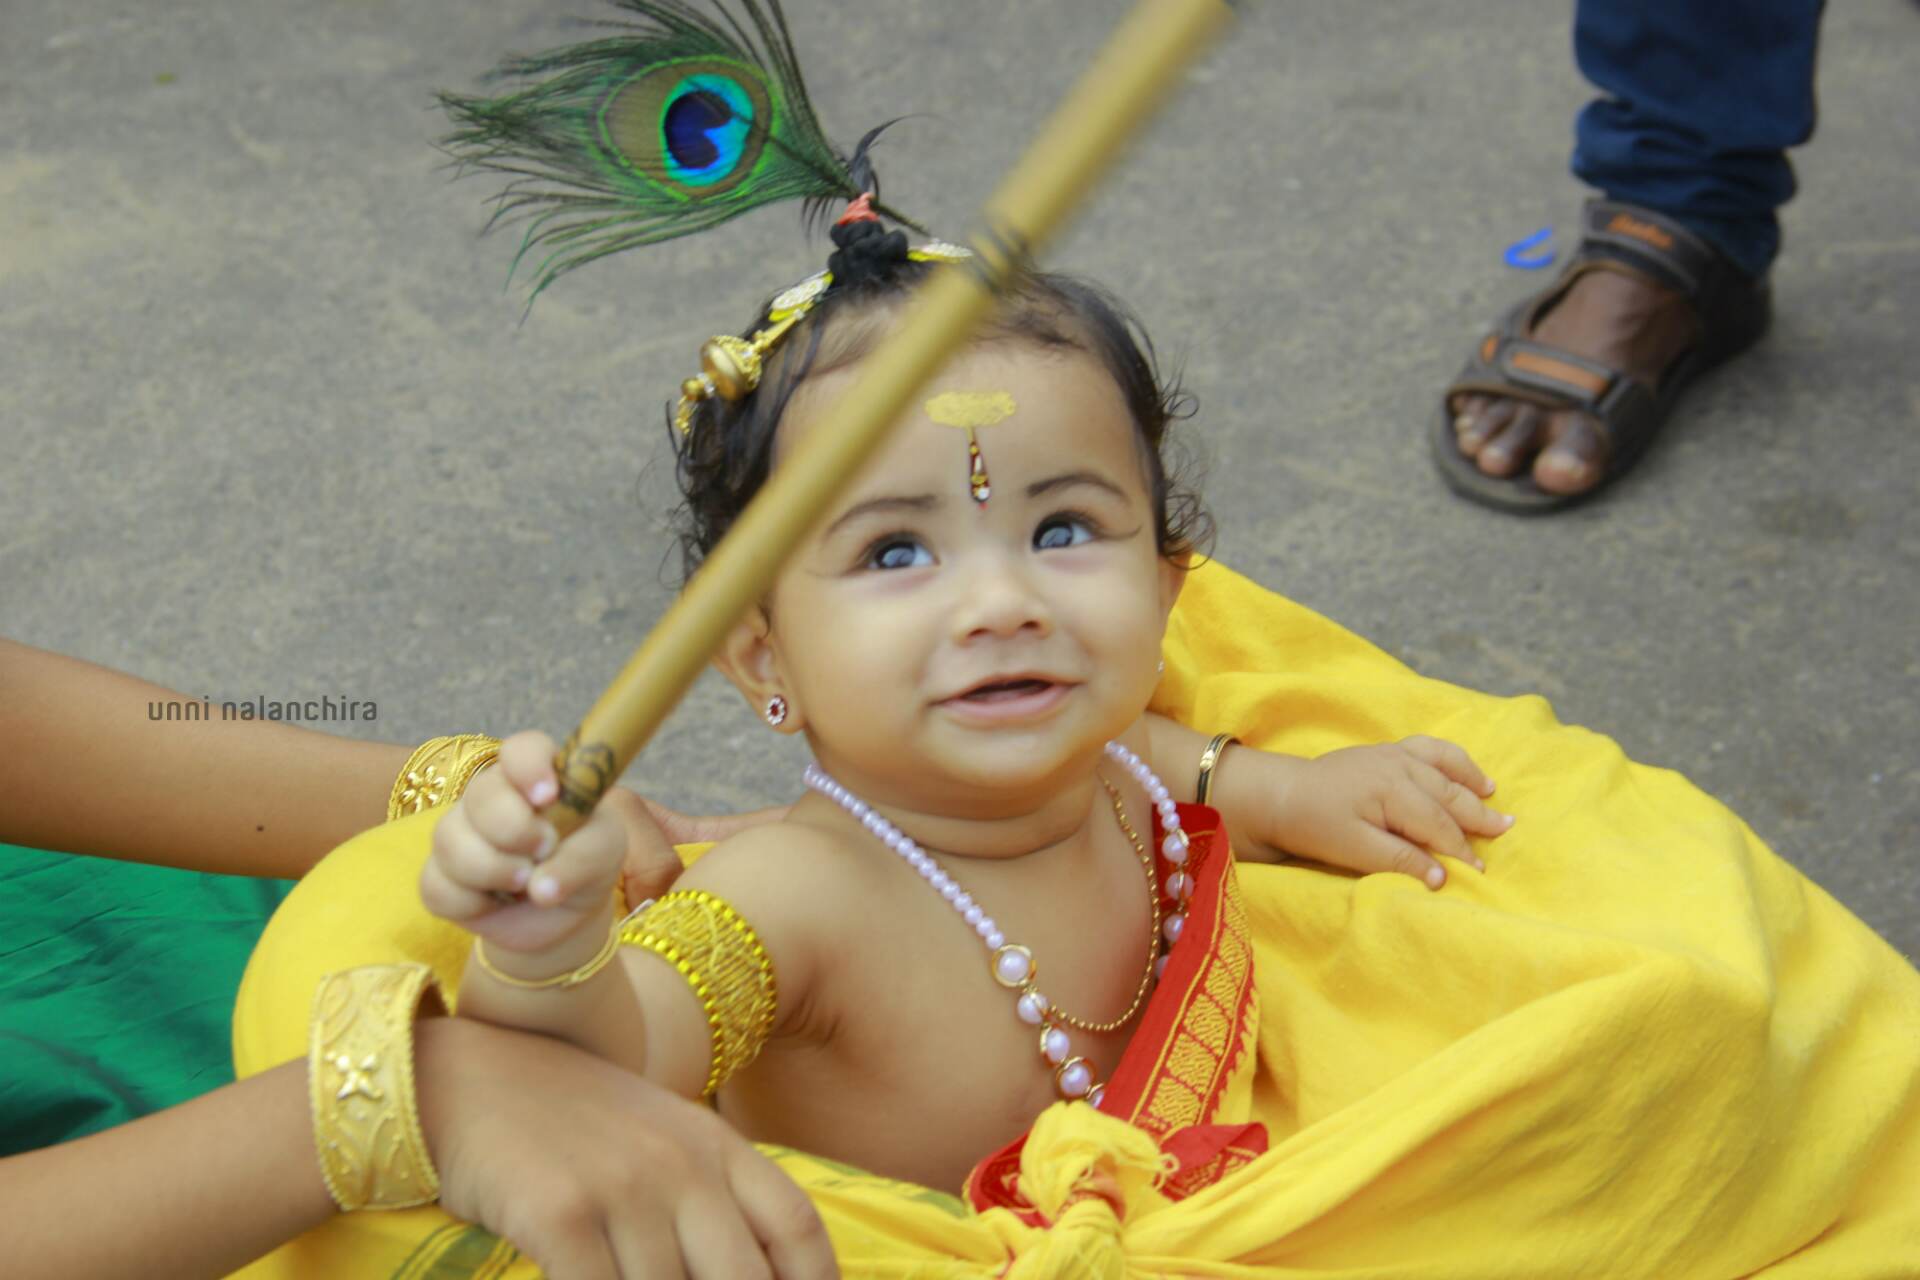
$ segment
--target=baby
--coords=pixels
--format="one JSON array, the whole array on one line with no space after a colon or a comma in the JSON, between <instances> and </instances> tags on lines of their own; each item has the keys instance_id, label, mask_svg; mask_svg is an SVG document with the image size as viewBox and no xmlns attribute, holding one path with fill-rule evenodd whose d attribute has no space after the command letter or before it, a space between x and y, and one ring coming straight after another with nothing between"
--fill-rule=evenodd
<instances>
[{"instance_id":1,"label":"baby","mask_svg":"<svg viewBox=\"0 0 1920 1280\"><path fill-rule=\"evenodd\" d=\"M1210 799L1242 860L1297 855L1360 871L1408 871L1438 889L1446 874L1428 851L1483 869L1467 840L1501 834L1513 821L1483 804L1493 786L1457 746L1425 738L1302 760L1218 743L1146 710L1155 689L1163 628L1206 533L1205 513L1162 464L1162 442L1176 406L1133 322L1104 294L1068 279L1032 274L1008 293L991 324L927 388L875 461L847 487L714 660L775 732L805 735L816 762L788 816L726 839L685 871L669 896L622 925L614 896L627 846L622 823L602 810L562 842L538 813L557 795L551 739L521 733L439 824L421 886L427 908L477 935L459 995L459 1015L562 1036L693 1098L706 1096L741 1133L946 1190L1063 1097L1098 1103L1185 922L1204 854L1230 875L1224 841L1202 848L1212 815L1193 806L1203 752L1211 755ZM940 263L907 258L902 238L837 229L833 284L770 352L756 390L734 401L690 385L680 461L689 567L697 567L776 466L834 424L833 406L916 285Z\"/></svg>"}]
</instances>

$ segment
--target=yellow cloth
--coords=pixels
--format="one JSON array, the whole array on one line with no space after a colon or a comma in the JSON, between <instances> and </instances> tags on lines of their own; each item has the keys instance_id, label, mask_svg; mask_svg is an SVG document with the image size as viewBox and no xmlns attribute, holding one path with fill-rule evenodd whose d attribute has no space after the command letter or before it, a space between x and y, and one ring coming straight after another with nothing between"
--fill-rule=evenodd
<instances>
[{"instance_id":1,"label":"yellow cloth","mask_svg":"<svg viewBox=\"0 0 1920 1280\"><path fill-rule=\"evenodd\" d=\"M1338 627L1213 565L1194 573L1170 630L1161 709L1207 732L1230 730L1250 744L1304 754L1424 732L1459 740L1495 779L1517 826L1486 849L1486 877L1458 868L1438 895L1401 876L1355 878L1299 866L1242 866L1239 883L1253 933L1260 1018L1257 1062L1220 1120L1265 1124L1271 1149L1193 1196L1171 1202L1152 1186L1159 1153L1143 1133L1082 1106L1058 1106L1040 1116L1022 1154L1020 1186L1052 1228L793 1153L776 1153L821 1207L847 1276L1101 1279L1144 1276L1495 1277L1912 1277L1920 1274L1920 975L1859 921L1767 850L1737 818L1674 773L1630 763L1608 739L1557 723L1539 698L1497 699L1421 678ZM456 978L462 937L422 914L413 885L433 815L420 815L350 841L303 881L277 915L250 966L234 1021L241 1076L302 1054L307 999L324 971L406 955ZM248 1269L249 1277L532 1276L532 1265L483 1233L427 1209L339 1218Z\"/></svg>"}]
</instances>

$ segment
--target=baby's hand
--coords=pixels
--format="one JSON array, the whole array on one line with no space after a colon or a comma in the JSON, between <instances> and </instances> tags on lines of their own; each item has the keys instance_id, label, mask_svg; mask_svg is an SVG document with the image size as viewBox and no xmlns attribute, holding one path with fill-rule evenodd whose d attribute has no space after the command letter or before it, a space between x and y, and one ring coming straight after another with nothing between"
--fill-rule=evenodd
<instances>
[{"instance_id":1,"label":"baby's hand","mask_svg":"<svg viewBox=\"0 0 1920 1280\"><path fill-rule=\"evenodd\" d=\"M628 846L627 826L613 806L605 804L563 842L539 812L559 794L552 763L556 744L543 733L525 732L505 740L496 766L480 773L440 821L420 883L423 902L431 913L456 923L505 951L536 952L551 948L591 919L603 930L609 917L611 889L620 877Z\"/></svg>"},{"instance_id":2,"label":"baby's hand","mask_svg":"<svg viewBox=\"0 0 1920 1280\"><path fill-rule=\"evenodd\" d=\"M1496 837L1510 828L1514 819L1489 809L1481 799L1493 792L1493 784L1458 745L1426 736L1414 736L1396 744L1341 749L1298 765L1266 840L1286 852L1347 869L1370 873L1388 871L1412 875L1437 890L1445 881L1445 870L1428 852L1455 857L1484 872L1485 865L1469 846L1468 836Z\"/></svg>"}]
</instances>

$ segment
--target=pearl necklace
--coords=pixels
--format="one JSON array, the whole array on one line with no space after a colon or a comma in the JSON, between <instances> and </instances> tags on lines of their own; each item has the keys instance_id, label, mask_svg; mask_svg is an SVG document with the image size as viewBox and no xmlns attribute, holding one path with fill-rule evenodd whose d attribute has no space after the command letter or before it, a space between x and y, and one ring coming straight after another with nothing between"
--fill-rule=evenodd
<instances>
[{"instance_id":1,"label":"pearl necklace","mask_svg":"<svg viewBox=\"0 0 1920 1280\"><path fill-rule=\"evenodd\" d=\"M915 841L813 763L803 774L804 784L833 800L907 863L961 916L990 953L990 974L999 985L1017 992L1014 1011L1021 1021L1040 1028L1039 1052L1052 1071L1057 1092L1065 1099L1085 1099L1098 1107L1106 1085L1095 1082L1092 1063L1074 1053L1065 1025L1100 1034L1124 1026L1142 1007L1153 977L1163 974L1168 956L1159 950L1162 937L1170 949L1181 938L1194 881L1185 869L1189 845L1170 791L1139 756L1119 743L1108 742L1104 751L1139 783L1155 805L1165 832L1159 852L1170 868L1163 884L1156 884L1152 860L1126 818L1118 792L1102 779L1113 801L1116 818L1147 871L1152 921L1147 970L1128 1010L1115 1020L1094 1024L1064 1013L1036 988L1037 966L1029 948L1009 941L992 918ZM1163 920L1160 905L1162 893L1174 906Z\"/></svg>"}]
</instances>

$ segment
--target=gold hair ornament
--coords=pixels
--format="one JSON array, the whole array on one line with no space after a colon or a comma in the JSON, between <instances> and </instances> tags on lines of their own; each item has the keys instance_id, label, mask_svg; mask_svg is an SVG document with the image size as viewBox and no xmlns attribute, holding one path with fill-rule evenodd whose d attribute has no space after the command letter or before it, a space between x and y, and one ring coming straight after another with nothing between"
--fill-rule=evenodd
<instances>
[{"instance_id":1,"label":"gold hair ornament","mask_svg":"<svg viewBox=\"0 0 1920 1280\"><path fill-rule=\"evenodd\" d=\"M418 1118L415 1096L412 1034L416 1014L446 1012L430 968L416 963L363 966L327 975L316 990L311 1015L309 1046L309 1090L316 1151L327 1191L342 1211L407 1208L436 1201L440 1186Z\"/></svg>"},{"instance_id":2,"label":"gold hair ornament","mask_svg":"<svg viewBox=\"0 0 1920 1280\"><path fill-rule=\"evenodd\" d=\"M716 335L700 348L701 373L682 382L673 422L682 437L690 432L693 416L701 402L717 397L734 404L754 391L761 380L765 359L823 297L834 280L830 271L821 271L780 292L768 307L768 325L744 339L734 335ZM936 240L907 252L911 261L953 263L972 257L968 248Z\"/></svg>"}]
</instances>

